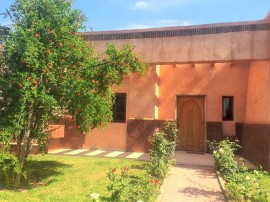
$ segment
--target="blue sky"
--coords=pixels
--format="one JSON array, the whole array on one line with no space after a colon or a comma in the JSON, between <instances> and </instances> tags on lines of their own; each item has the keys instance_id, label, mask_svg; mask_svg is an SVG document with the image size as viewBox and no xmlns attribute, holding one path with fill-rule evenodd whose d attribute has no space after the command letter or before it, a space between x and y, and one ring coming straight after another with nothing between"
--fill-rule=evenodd
<instances>
[{"instance_id":1,"label":"blue sky","mask_svg":"<svg viewBox=\"0 0 270 202\"><path fill-rule=\"evenodd\" d=\"M88 28L92 27L94 31L129 29L160 27L190 25L225 22L246 21L259 20L264 18L270 9L270 0L186 0L75 0L73 6L79 9L89 18L86 24ZM14 0L0 0L0 12L3 12ZM0 18L0 24L5 25L10 23L8 19Z\"/></svg>"}]
</instances>

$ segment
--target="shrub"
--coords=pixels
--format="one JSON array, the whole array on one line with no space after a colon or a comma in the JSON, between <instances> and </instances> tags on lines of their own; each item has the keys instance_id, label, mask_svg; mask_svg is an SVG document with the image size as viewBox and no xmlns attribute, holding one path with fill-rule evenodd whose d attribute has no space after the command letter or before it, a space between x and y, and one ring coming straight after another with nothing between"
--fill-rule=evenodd
<instances>
[{"instance_id":1,"label":"shrub","mask_svg":"<svg viewBox=\"0 0 270 202\"><path fill-rule=\"evenodd\" d=\"M240 147L237 140L233 142L227 139L220 142L221 143L212 142L208 142L210 149L213 153L212 154L215 161L215 165L217 169L226 180L233 178L238 171L237 163L235 160L234 156L234 152Z\"/></svg>"},{"instance_id":2,"label":"shrub","mask_svg":"<svg viewBox=\"0 0 270 202\"><path fill-rule=\"evenodd\" d=\"M9 153L4 152L0 152L0 186L5 186L9 188L13 188L16 175L16 174L21 172L18 159L13 155Z\"/></svg>"},{"instance_id":3,"label":"shrub","mask_svg":"<svg viewBox=\"0 0 270 202\"><path fill-rule=\"evenodd\" d=\"M254 170L252 173L247 171L246 171L242 173L238 173L233 180L228 181L225 186L229 199L233 201L251 201L266 202L270 201L269 191L261 182L262 178L266 175L267 175L267 172Z\"/></svg>"},{"instance_id":4,"label":"shrub","mask_svg":"<svg viewBox=\"0 0 270 202\"><path fill-rule=\"evenodd\" d=\"M109 171L108 176L111 181L110 185L108 186L108 190L112 193L111 197L112 201L122 202L139 201L146 201L148 202L155 201L158 196L160 192L160 181L155 179L151 179L148 175L144 175L141 177L136 177L132 175L130 175L128 169L124 167L120 172L120 175L116 168L113 168L113 169Z\"/></svg>"},{"instance_id":5,"label":"shrub","mask_svg":"<svg viewBox=\"0 0 270 202\"><path fill-rule=\"evenodd\" d=\"M130 175L127 168L123 168L120 172L114 167L108 174L108 176L111 181L110 185L108 187L109 191L112 193L111 197L112 201L126 202L135 201L143 201L148 202L155 201L160 193L160 187L170 168L174 161L173 158L176 146L176 132L177 134L176 124L173 122L166 122L165 125L164 130L160 131L156 131L153 135L149 140L153 147L150 151L150 156L151 160L148 164L147 173L141 177L137 177Z\"/></svg>"},{"instance_id":6,"label":"shrub","mask_svg":"<svg viewBox=\"0 0 270 202\"><path fill-rule=\"evenodd\" d=\"M148 171L150 175L157 179L163 180L166 176L168 173L169 169L174 162L173 158L176 146L176 135L178 130L176 128L176 124L173 122L167 122L166 121L164 130L161 131L157 130L149 140L152 145L152 149L150 151L150 158L151 160L148 167Z\"/></svg>"},{"instance_id":7,"label":"shrub","mask_svg":"<svg viewBox=\"0 0 270 202\"><path fill-rule=\"evenodd\" d=\"M227 195L230 200L235 202L242 201L266 202L270 201L270 194L269 196L270 191L262 182L263 177L268 174L267 172L260 170L262 171L253 170L255 171L251 172L245 167L241 166L243 167L238 168L237 163L234 156L234 152L239 146L237 141L231 142L227 139L219 143L213 142L208 142L210 148L213 152L213 157L215 161L215 165L225 179L226 181L225 187Z\"/></svg>"}]
</instances>

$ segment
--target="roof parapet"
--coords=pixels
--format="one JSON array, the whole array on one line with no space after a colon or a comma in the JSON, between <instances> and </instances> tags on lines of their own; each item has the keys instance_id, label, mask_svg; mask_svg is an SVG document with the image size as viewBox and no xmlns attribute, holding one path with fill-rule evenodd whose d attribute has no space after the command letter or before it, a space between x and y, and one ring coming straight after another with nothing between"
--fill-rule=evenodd
<instances>
[{"instance_id":1,"label":"roof parapet","mask_svg":"<svg viewBox=\"0 0 270 202\"><path fill-rule=\"evenodd\" d=\"M217 34L233 32L259 31L262 30L270 30L270 24L268 20L262 20L258 21L244 22L229 23L225 23L204 25L182 26L175 27L157 28L148 29L132 30L103 31L99 32L83 32L79 34L86 40L92 41L107 40L141 39L146 38L161 38L165 37L188 36L202 35L213 34Z\"/></svg>"}]
</instances>

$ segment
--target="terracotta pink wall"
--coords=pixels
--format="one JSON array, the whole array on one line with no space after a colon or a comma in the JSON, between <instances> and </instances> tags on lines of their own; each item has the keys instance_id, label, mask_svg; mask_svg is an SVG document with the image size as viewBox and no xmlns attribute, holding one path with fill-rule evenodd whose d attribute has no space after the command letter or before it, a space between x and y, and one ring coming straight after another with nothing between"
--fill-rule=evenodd
<instances>
[{"instance_id":1,"label":"terracotta pink wall","mask_svg":"<svg viewBox=\"0 0 270 202\"><path fill-rule=\"evenodd\" d=\"M125 149L126 147L127 125L127 123L110 123L107 128L101 129L95 129L88 134L86 134L85 139L84 148L112 148ZM126 113L126 119L128 118L129 110L129 99L130 83L130 79L129 77L125 77L123 83L124 84L120 87L114 86L113 88L116 93L127 93L126 104L127 104Z\"/></svg>"},{"instance_id":2,"label":"terracotta pink wall","mask_svg":"<svg viewBox=\"0 0 270 202\"><path fill-rule=\"evenodd\" d=\"M156 83L155 67L150 67L148 72L145 73L142 77L138 77L138 75L132 75L128 77L125 77L122 87L114 87L114 91L117 93L127 93L127 100L126 117L126 121L131 118L142 119L154 119L155 109L155 105L157 100L155 94L155 81ZM97 128L85 136L85 141L84 148L111 148L124 149L126 148L127 130L127 123L114 123L110 123L108 127L102 130Z\"/></svg>"},{"instance_id":3,"label":"terracotta pink wall","mask_svg":"<svg viewBox=\"0 0 270 202\"><path fill-rule=\"evenodd\" d=\"M270 62L264 61L260 61L262 62L256 61L258 62L252 62L250 66L249 80L248 87L247 99L247 103L246 122L249 123L270 123Z\"/></svg>"},{"instance_id":4,"label":"terracotta pink wall","mask_svg":"<svg viewBox=\"0 0 270 202\"><path fill-rule=\"evenodd\" d=\"M234 122L223 122L223 130L226 135L235 135L235 122L244 122L245 118L246 97L249 68L249 63L239 62L237 63L218 63L214 64L208 63L191 65L193 64L167 65L160 66L160 91L159 114L159 119L175 119L176 101L176 95L206 95L206 121L215 122L222 122L222 96L234 96Z\"/></svg>"},{"instance_id":5,"label":"terracotta pink wall","mask_svg":"<svg viewBox=\"0 0 270 202\"><path fill-rule=\"evenodd\" d=\"M57 125L53 124L55 125L49 125L49 130L50 130L52 131L51 136L53 138L63 138L64 136L65 125Z\"/></svg>"},{"instance_id":6,"label":"terracotta pink wall","mask_svg":"<svg viewBox=\"0 0 270 202\"><path fill-rule=\"evenodd\" d=\"M130 85L130 103L129 114L129 118L136 119L154 119L155 117L155 106L157 103L157 98L155 95L155 85L157 81L157 75L156 77L155 67L150 67L149 71L144 74L140 79L137 75L133 75L131 76Z\"/></svg>"},{"instance_id":7,"label":"terracotta pink wall","mask_svg":"<svg viewBox=\"0 0 270 202\"><path fill-rule=\"evenodd\" d=\"M85 136L85 141L84 148L101 148L120 149L125 149L126 147L127 127L126 123L110 123L108 128L102 129L104 130L99 129L95 129L90 133Z\"/></svg>"},{"instance_id":8,"label":"terracotta pink wall","mask_svg":"<svg viewBox=\"0 0 270 202\"><path fill-rule=\"evenodd\" d=\"M126 42L135 46L135 51L143 55L145 62L158 64L175 63L203 62L216 61L220 62L224 61L245 60L262 60L269 59L269 46L266 42L269 38L269 31L265 30L258 31L249 31L221 33L184 36L147 38L133 39L102 40L92 41L98 52L102 53L106 50L106 46L108 42L116 43L120 47ZM204 25L183 26L163 28L157 28L134 30L121 30L113 31L91 32L79 33L82 35L95 35L118 34L123 34L143 32L154 32L164 30L199 29L204 28L227 27L234 25L249 25L253 24L258 25L268 23L268 20L259 20L261 21L224 23Z\"/></svg>"}]
</instances>

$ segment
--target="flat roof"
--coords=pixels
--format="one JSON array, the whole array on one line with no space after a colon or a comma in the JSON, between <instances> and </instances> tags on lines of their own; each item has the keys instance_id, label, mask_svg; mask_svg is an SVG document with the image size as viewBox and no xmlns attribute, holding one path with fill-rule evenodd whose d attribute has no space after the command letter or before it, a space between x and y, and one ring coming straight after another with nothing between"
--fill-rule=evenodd
<instances>
[{"instance_id":1,"label":"flat roof","mask_svg":"<svg viewBox=\"0 0 270 202\"><path fill-rule=\"evenodd\" d=\"M80 36L81 34L85 40L93 41L106 40L112 40L131 39L154 38L170 37L181 36L192 36L197 35L216 34L234 32L256 31L265 30L270 30L270 19L263 19L265 20L251 21L240 22L222 23L210 24L202 25L180 26L172 27L154 28L146 29L124 30L107 31L91 32L80 32Z\"/></svg>"}]
</instances>

